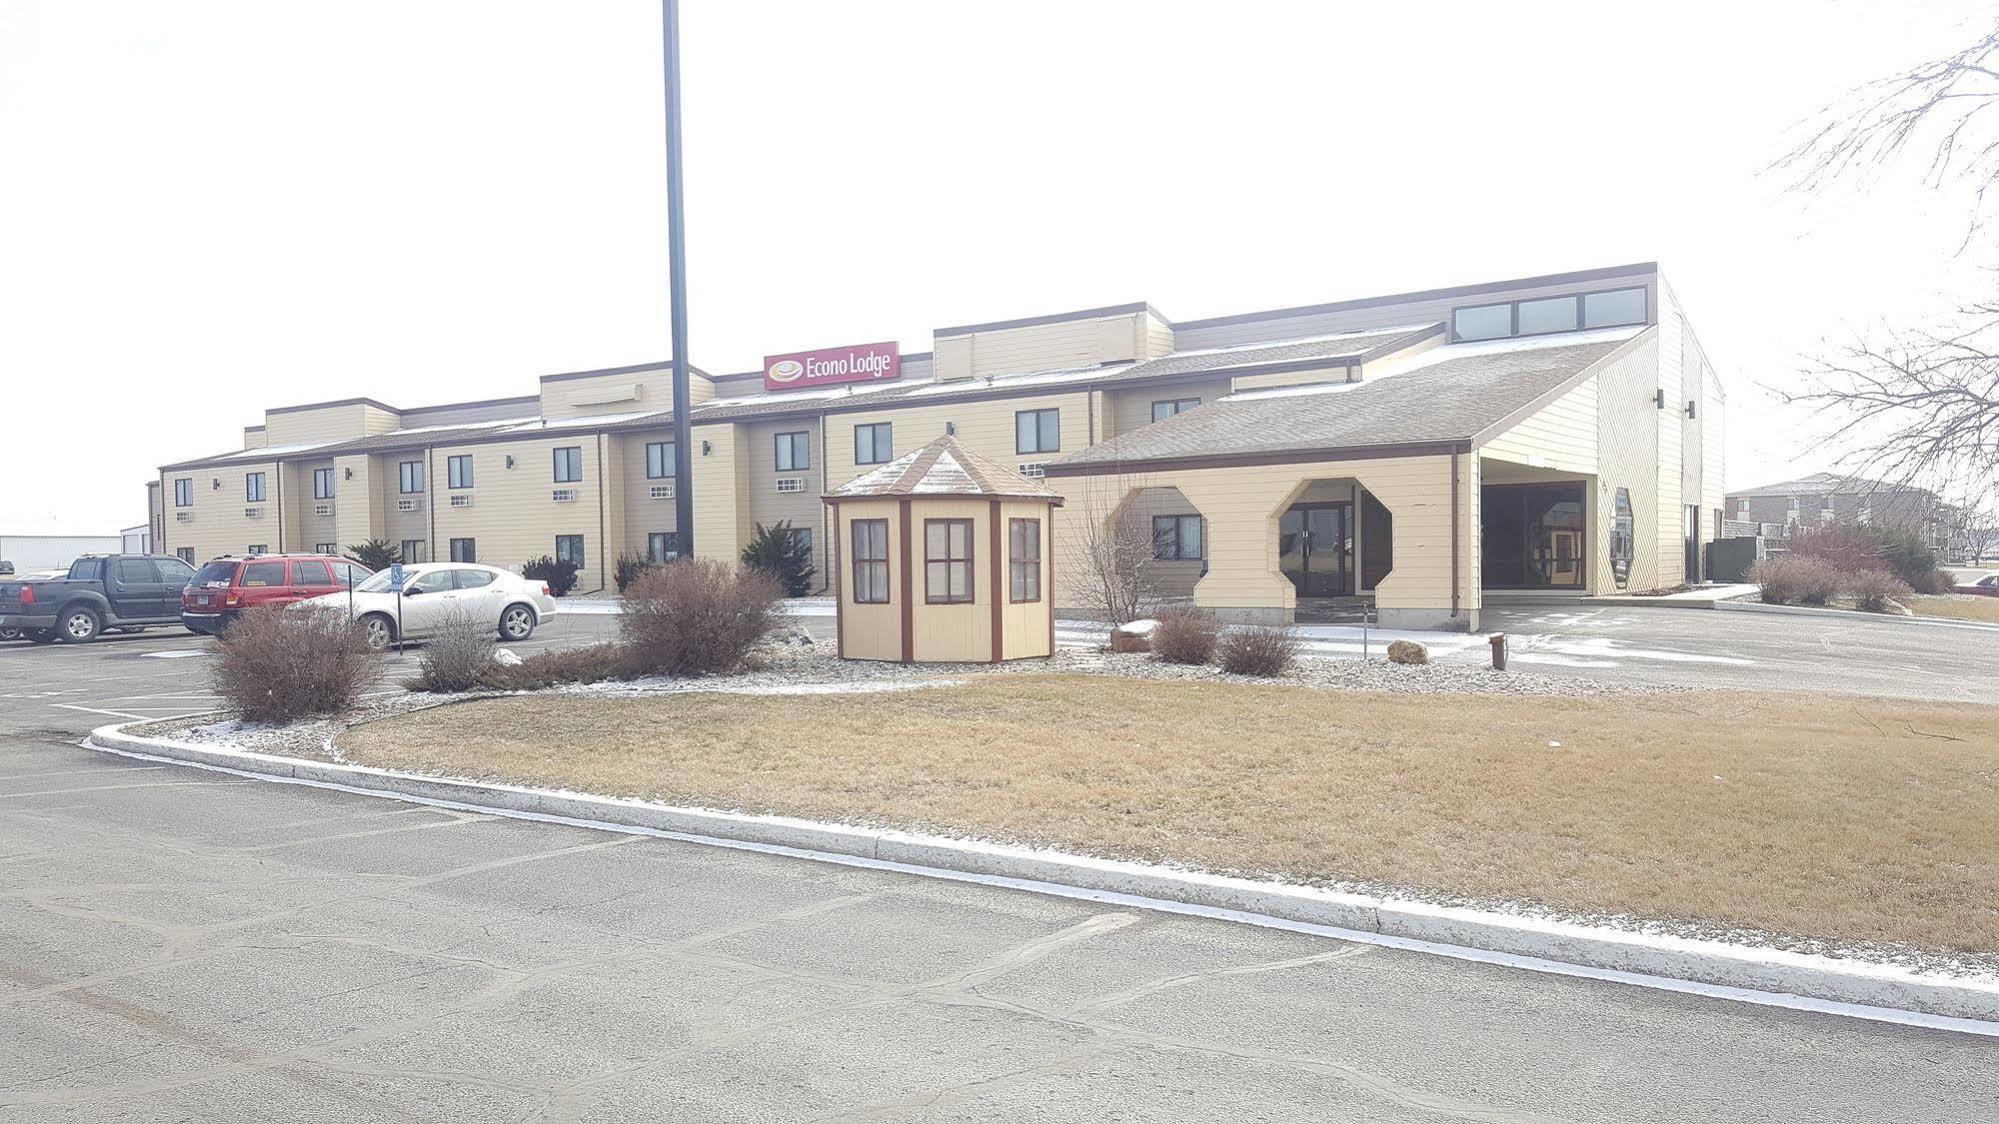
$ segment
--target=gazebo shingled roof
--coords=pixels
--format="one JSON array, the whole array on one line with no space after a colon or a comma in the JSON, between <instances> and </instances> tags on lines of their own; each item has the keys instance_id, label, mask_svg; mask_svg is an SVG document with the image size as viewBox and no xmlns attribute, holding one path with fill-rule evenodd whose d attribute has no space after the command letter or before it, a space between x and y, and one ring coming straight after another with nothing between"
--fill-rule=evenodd
<instances>
[{"instance_id":1,"label":"gazebo shingled roof","mask_svg":"<svg viewBox=\"0 0 1999 1124\"><path fill-rule=\"evenodd\" d=\"M862 475L826 494L825 498L834 500L866 498L919 497L1008 497L1047 500L1060 506L1063 497L1040 481L1023 476L1009 466L969 450L948 434Z\"/></svg>"}]
</instances>

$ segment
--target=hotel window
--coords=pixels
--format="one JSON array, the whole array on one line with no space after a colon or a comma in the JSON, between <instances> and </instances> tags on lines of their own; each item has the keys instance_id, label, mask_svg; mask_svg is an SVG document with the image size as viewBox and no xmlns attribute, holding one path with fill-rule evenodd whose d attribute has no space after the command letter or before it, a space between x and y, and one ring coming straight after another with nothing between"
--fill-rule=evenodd
<instances>
[{"instance_id":1,"label":"hotel window","mask_svg":"<svg viewBox=\"0 0 1999 1124\"><path fill-rule=\"evenodd\" d=\"M1056 408L1020 411L1016 412L1016 454L1052 453L1060 450L1060 415Z\"/></svg>"},{"instance_id":2,"label":"hotel window","mask_svg":"<svg viewBox=\"0 0 1999 1124\"><path fill-rule=\"evenodd\" d=\"M448 487L452 489L465 489L474 487L474 474L473 459L471 455L452 455L447 458Z\"/></svg>"},{"instance_id":3,"label":"hotel window","mask_svg":"<svg viewBox=\"0 0 1999 1124\"><path fill-rule=\"evenodd\" d=\"M810 432L800 431L775 434L775 469L780 472L802 471L810 468Z\"/></svg>"},{"instance_id":4,"label":"hotel window","mask_svg":"<svg viewBox=\"0 0 1999 1124\"><path fill-rule=\"evenodd\" d=\"M1523 336L1576 330L1578 323L1577 298L1569 296L1520 302L1517 309L1518 324L1516 333Z\"/></svg>"},{"instance_id":5,"label":"hotel window","mask_svg":"<svg viewBox=\"0 0 1999 1124\"><path fill-rule=\"evenodd\" d=\"M556 483L579 482L583 478L581 446L555 448L553 452L554 473L553 478Z\"/></svg>"},{"instance_id":6,"label":"hotel window","mask_svg":"<svg viewBox=\"0 0 1999 1124\"><path fill-rule=\"evenodd\" d=\"M246 502L263 502L267 499L266 474L262 472L246 473L245 480L245 494Z\"/></svg>"},{"instance_id":7,"label":"hotel window","mask_svg":"<svg viewBox=\"0 0 1999 1124\"><path fill-rule=\"evenodd\" d=\"M181 478L174 481L175 507L187 507L192 505L192 478Z\"/></svg>"},{"instance_id":8,"label":"hotel window","mask_svg":"<svg viewBox=\"0 0 1999 1124\"><path fill-rule=\"evenodd\" d=\"M407 564L413 564L424 563L428 561L426 540L402 540L400 545L401 561Z\"/></svg>"},{"instance_id":9,"label":"hotel window","mask_svg":"<svg viewBox=\"0 0 1999 1124\"><path fill-rule=\"evenodd\" d=\"M794 527L789 529L789 535L794 549L810 557L813 545L813 537L811 528Z\"/></svg>"},{"instance_id":10,"label":"hotel window","mask_svg":"<svg viewBox=\"0 0 1999 1124\"><path fill-rule=\"evenodd\" d=\"M1152 421L1156 422L1194 408L1200 405L1202 399L1196 397L1167 400L1152 401L1151 412Z\"/></svg>"},{"instance_id":11,"label":"hotel window","mask_svg":"<svg viewBox=\"0 0 1999 1124\"><path fill-rule=\"evenodd\" d=\"M450 562L473 563L477 562L476 553L476 540L472 538L451 538L449 542L449 552Z\"/></svg>"},{"instance_id":12,"label":"hotel window","mask_svg":"<svg viewBox=\"0 0 1999 1124\"><path fill-rule=\"evenodd\" d=\"M268 553L268 544L250 544L247 548L246 554L251 555L260 555Z\"/></svg>"},{"instance_id":13,"label":"hotel window","mask_svg":"<svg viewBox=\"0 0 1999 1124\"><path fill-rule=\"evenodd\" d=\"M925 522L926 603L968 603L973 602L972 519L930 519Z\"/></svg>"},{"instance_id":14,"label":"hotel window","mask_svg":"<svg viewBox=\"0 0 1999 1124\"><path fill-rule=\"evenodd\" d=\"M647 555L649 561L656 563L664 563L678 558L680 554L679 537L676 532L653 532L648 534Z\"/></svg>"},{"instance_id":15,"label":"hotel window","mask_svg":"<svg viewBox=\"0 0 1999 1124\"><path fill-rule=\"evenodd\" d=\"M676 450L673 442L650 442L645 446L646 460L646 478L651 479L669 478L676 476Z\"/></svg>"},{"instance_id":16,"label":"hotel window","mask_svg":"<svg viewBox=\"0 0 1999 1124\"><path fill-rule=\"evenodd\" d=\"M1453 311L1453 338L1459 341L1470 341L1508 337L1513 334L1512 304L1499 304L1457 309Z\"/></svg>"},{"instance_id":17,"label":"hotel window","mask_svg":"<svg viewBox=\"0 0 1999 1124\"><path fill-rule=\"evenodd\" d=\"M1152 525L1153 529L1154 557L1159 560L1200 560L1203 556L1203 518L1198 515L1162 515L1153 517Z\"/></svg>"},{"instance_id":18,"label":"hotel window","mask_svg":"<svg viewBox=\"0 0 1999 1124\"><path fill-rule=\"evenodd\" d=\"M555 556L557 560L573 562L580 568L586 566L584 542L584 535L562 535L555 538Z\"/></svg>"},{"instance_id":19,"label":"hotel window","mask_svg":"<svg viewBox=\"0 0 1999 1124\"><path fill-rule=\"evenodd\" d=\"M313 476L314 499L329 499L334 497L334 471L331 467L314 469Z\"/></svg>"},{"instance_id":20,"label":"hotel window","mask_svg":"<svg viewBox=\"0 0 1999 1124\"><path fill-rule=\"evenodd\" d=\"M853 457L856 464L877 464L886 463L893 459L892 446L891 423L884 422L856 425L854 429L855 452Z\"/></svg>"},{"instance_id":21,"label":"hotel window","mask_svg":"<svg viewBox=\"0 0 1999 1124\"><path fill-rule=\"evenodd\" d=\"M405 494L423 493L424 489L424 464L420 461L406 461L399 464L399 477L400 493Z\"/></svg>"},{"instance_id":22,"label":"hotel window","mask_svg":"<svg viewBox=\"0 0 1999 1124\"><path fill-rule=\"evenodd\" d=\"M186 564L193 565L196 556L194 548L190 547L176 548L175 554L178 558Z\"/></svg>"},{"instance_id":23,"label":"hotel window","mask_svg":"<svg viewBox=\"0 0 1999 1124\"><path fill-rule=\"evenodd\" d=\"M1032 519L1011 519L1009 523L1010 600L1015 603L1041 601L1041 521Z\"/></svg>"},{"instance_id":24,"label":"hotel window","mask_svg":"<svg viewBox=\"0 0 1999 1124\"><path fill-rule=\"evenodd\" d=\"M1595 328L1641 324L1647 321L1648 315L1646 290L1641 287L1587 294L1582 297L1582 327Z\"/></svg>"},{"instance_id":25,"label":"hotel window","mask_svg":"<svg viewBox=\"0 0 1999 1124\"><path fill-rule=\"evenodd\" d=\"M886 604L890 602L888 547L888 521L884 519L862 519L851 522L853 601L858 604Z\"/></svg>"},{"instance_id":26,"label":"hotel window","mask_svg":"<svg viewBox=\"0 0 1999 1124\"><path fill-rule=\"evenodd\" d=\"M336 543L328 542L315 543L314 553L329 556L338 554L338 547Z\"/></svg>"}]
</instances>

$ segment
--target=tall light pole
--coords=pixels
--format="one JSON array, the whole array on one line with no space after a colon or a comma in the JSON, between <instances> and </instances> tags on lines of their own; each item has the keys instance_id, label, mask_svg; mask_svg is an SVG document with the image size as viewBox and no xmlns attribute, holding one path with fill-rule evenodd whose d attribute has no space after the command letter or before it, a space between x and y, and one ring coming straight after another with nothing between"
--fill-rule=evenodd
<instances>
[{"instance_id":1,"label":"tall light pole","mask_svg":"<svg viewBox=\"0 0 1999 1124\"><path fill-rule=\"evenodd\" d=\"M688 368L685 281L683 190L680 126L681 94L677 16L678 0L662 0L667 180L669 288L675 458L675 512L681 557L692 557L694 548L690 377Z\"/></svg>"}]
</instances>

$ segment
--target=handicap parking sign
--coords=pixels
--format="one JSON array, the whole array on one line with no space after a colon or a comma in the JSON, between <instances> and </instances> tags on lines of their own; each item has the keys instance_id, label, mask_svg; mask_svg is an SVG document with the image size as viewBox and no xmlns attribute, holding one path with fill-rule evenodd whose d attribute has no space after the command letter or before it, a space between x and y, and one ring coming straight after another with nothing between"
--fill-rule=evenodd
<instances>
[{"instance_id":1,"label":"handicap parking sign","mask_svg":"<svg viewBox=\"0 0 1999 1124\"><path fill-rule=\"evenodd\" d=\"M399 562L394 562L390 568L390 591L398 593L403 592L405 579L403 565Z\"/></svg>"}]
</instances>

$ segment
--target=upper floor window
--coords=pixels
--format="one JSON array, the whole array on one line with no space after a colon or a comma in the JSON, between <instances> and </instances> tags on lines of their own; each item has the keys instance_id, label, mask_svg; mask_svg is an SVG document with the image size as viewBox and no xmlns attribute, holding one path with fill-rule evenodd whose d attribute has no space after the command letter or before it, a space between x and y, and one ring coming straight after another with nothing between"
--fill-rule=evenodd
<instances>
[{"instance_id":1,"label":"upper floor window","mask_svg":"<svg viewBox=\"0 0 1999 1124\"><path fill-rule=\"evenodd\" d=\"M266 474L262 472L246 473L245 480L245 496L246 502L264 502L267 497Z\"/></svg>"},{"instance_id":2,"label":"upper floor window","mask_svg":"<svg viewBox=\"0 0 1999 1124\"><path fill-rule=\"evenodd\" d=\"M779 472L802 471L810 468L810 433L804 431L779 433L775 435L775 468Z\"/></svg>"},{"instance_id":3,"label":"upper floor window","mask_svg":"<svg viewBox=\"0 0 1999 1124\"><path fill-rule=\"evenodd\" d=\"M334 470L329 467L314 469L313 475L314 499L329 499L334 497Z\"/></svg>"},{"instance_id":4,"label":"upper floor window","mask_svg":"<svg viewBox=\"0 0 1999 1124\"><path fill-rule=\"evenodd\" d=\"M1647 292L1643 287L1630 288L1464 307L1452 310L1452 339L1459 342L1549 334L1577 330L1646 324L1649 314Z\"/></svg>"},{"instance_id":5,"label":"upper floor window","mask_svg":"<svg viewBox=\"0 0 1999 1124\"><path fill-rule=\"evenodd\" d=\"M1194 408L1201 404L1201 399L1197 397L1166 400L1158 400L1151 403L1151 420L1156 422Z\"/></svg>"},{"instance_id":6,"label":"upper floor window","mask_svg":"<svg viewBox=\"0 0 1999 1124\"><path fill-rule=\"evenodd\" d=\"M651 479L669 478L676 475L677 460L674 441L647 443L645 447L646 461L646 478Z\"/></svg>"},{"instance_id":7,"label":"upper floor window","mask_svg":"<svg viewBox=\"0 0 1999 1124\"><path fill-rule=\"evenodd\" d=\"M473 457L469 455L451 455L447 459L448 486L452 489L462 489L474 487L474 478Z\"/></svg>"},{"instance_id":8,"label":"upper floor window","mask_svg":"<svg viewBox=\"0 0 1999 1124\"><path fill-rule=\"evenodd\" d=\"M399 476L400 492L404 494L422 493L425 489L424 480L424 464L420 461L407 461L399 463Z\"/></svg>"},{"instance_id":9,"label":"upper floor window","mask_svg":"<svg viewBox=\"0 0 1999 1124\"><path fill-rule=\"evenodd\" d=\"M581 446L573 446L553 449L554 481L560 483L581 481L583 477Z\"/></svg>"},{"instance_id":10,"label":"upper floor window","mask_svg":"<svg viewBox=\"0 0 1999 1124\"><path fill-rule=\"evenodd\" d=\"M892 446L891 423L882 422L856 425L854 429L855 448L854 461L857 465L887 463L893 459Z\"/></svg>"},{"instance_id":11,"label":"upper floor window","mask_svg":"<svg viewBox=\"0 0 1999 1124\"><path fill-rule=\"evenodd\" d=\"M174 482L175 507L187 507L192 505L192 478L178 478Z\"/></svg>"},{"instance_id":12,"label":"upper floor window","mask_svg":"<svg viewBox=\"0 0 1999 1124\"><path fill-rule=\"evenodd\" d=\"M1060 451L1060 415L1058 409L1048 408L1016 412L1016 454L1052 453Z\"/></svg>"}]
</instances>

